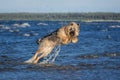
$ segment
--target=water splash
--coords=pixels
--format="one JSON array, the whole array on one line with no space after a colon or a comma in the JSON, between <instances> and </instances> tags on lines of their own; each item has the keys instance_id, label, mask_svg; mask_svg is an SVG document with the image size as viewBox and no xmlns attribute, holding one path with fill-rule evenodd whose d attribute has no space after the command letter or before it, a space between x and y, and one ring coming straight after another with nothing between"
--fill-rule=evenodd
<instances>
[{"instance_id":1,"label":"water splash","mask_svg":"<svg viewBox=\"0 0 120 80\"><path fill-rule=\"evenodd\" d=\"M43 58L43 61L39 63L42 64L53 63L58 55L60 51L61 45L59 45L55 46L55 47L49 55Z\"/></svg>"}]
</instances>

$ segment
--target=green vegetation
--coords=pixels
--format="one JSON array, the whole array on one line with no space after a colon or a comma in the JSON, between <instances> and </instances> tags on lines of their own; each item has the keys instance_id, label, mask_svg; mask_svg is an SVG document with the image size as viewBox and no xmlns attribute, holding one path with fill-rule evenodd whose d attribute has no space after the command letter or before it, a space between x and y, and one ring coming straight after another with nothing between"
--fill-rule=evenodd
<instances>
[{"instance_id":1,"label":"green vegetation","mask_svg":"<svg viewBox=\"0 0 120 80\"><path fill-rule=\"evenodd\" d=\"M62 20L67 21L85 21L98 20L102 20L100 21L105 20L120 20L120 13L103 13L97 12L99 13L0 13L0 20L45 20L60 21Z\"/></svg>"}]
</instances>

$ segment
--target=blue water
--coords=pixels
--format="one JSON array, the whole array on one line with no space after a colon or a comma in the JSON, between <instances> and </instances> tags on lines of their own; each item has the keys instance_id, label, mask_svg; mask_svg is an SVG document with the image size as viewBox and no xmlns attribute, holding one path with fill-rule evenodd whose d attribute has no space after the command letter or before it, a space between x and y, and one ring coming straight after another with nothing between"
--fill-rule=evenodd
<instances>
[{"instance_id":1,"label":"blue water","mask_svg":"<svg viewBox=\"0 0 120 80\"><path fill-rule=\"evenodd\" d=\"M43 65L37 64L35 65L22 63L26 60L32 57L39 46L36 44L36 40L50 33L64 25L69 23L70 22L60 21L0 21L0 80L52 80L120 80L120 22L76 22L81 24L80 31L79 39L78 43L74 44L73 43L61 46L61 50L54 63L52 64ZM23 23L27 23L27 25L22 25ZM14 24L18 24L17 26Z\"/></svg>"}]
</instances>

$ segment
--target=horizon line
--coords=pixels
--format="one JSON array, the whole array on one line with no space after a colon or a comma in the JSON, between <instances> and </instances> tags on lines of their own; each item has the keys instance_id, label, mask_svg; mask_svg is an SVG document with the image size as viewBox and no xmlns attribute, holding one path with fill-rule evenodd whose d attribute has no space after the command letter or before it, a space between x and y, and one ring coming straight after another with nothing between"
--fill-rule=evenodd
<instances>
[{"instance_id":1,"label":"horizon line","mask_svg":"<svg viewBox=\"0 0 120 80\"><path fill-rule=\"evenodd\" d=\"M0 14L3 13L120 13L120 12L103 12L105 11L101 12L103 11L99 12L96 12L92 11L94 12L0 12Z\"/></svg>"}]
</instances>

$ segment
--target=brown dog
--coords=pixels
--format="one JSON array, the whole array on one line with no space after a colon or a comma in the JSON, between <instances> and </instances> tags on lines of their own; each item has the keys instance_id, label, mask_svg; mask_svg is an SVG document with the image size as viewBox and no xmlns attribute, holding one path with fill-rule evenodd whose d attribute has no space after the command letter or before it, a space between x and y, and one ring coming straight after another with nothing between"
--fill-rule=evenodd
<instances>
[{"instance_id":1,"label":"brown dog","mask_svg":"<svg viewBox=\"0 0 120 80\"><path fill-rule=\"evenodd\" d=\"M61 28L57 30L49 35L46 36L41 39L39 39L37 43L39 44L39 47L34 56L30 59L24 62L29 63L37 63L39 60L40 59L47 56L49 53L50 55L50 53L56 45L63 44L67 44L71 42L74 43L76 43L78 40L77 36L79 35L79 27L80 25L74 22L69 23L68 25L64 26Z\"/></svg>"}]
</instances>

